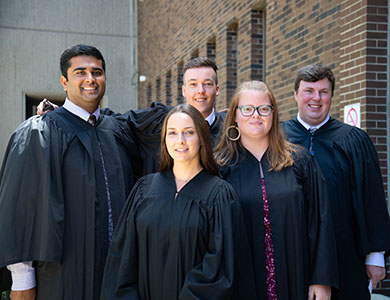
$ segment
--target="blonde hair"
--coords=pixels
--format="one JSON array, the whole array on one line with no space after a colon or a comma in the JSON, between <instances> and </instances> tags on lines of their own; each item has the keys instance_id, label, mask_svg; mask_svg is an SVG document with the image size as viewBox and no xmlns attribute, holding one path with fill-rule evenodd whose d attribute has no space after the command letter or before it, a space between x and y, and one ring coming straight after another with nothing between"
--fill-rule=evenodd
<instances>
[{"instance_id":1,"label":"blonde hair","mask_svg":"<svg viewBox=\"0 0 390 300\"><path fill-rule=\"evenodd\" d=\"M236 141L231 141L228 137L228 130L230 126L236 126L236 112L241 95L245 92L251 90L260 91L266 93L270 99L273 107L272 113L273 119L271 128L268 134L269 140L269 145L267 153L267 157L271 170L279 171L286 167L292 166L294 162L292 154L296 151L296 147L287 141L284 133L280 125L278 111L278 107L274 96L271 91L265 83L260 81L245 81L237 89L235 93L230 107L225 120L221 137L215 149L215 155L217 163L223 166L229 163L235 155L237 160L231 164L237 163L238 159L238 147L243 147L239 139Z\"/></svg>"}]
</instances>

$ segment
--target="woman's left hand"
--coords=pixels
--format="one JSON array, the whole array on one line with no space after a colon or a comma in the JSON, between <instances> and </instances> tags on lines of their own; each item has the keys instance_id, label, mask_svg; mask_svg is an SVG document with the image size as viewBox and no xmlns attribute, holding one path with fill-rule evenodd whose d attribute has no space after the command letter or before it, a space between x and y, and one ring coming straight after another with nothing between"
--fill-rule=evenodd
<instances>
[{"instance_id":1,"label":"woman's left hand","mask_svg":"<svg viewBox=\"0 0 390 300\"><path fill-rule=\"evenodd\" d=\"M312 285L309 287L309 291L308 300L330 300L331 296L331 287L327 285Z\"/></svg>"}]
</instances>

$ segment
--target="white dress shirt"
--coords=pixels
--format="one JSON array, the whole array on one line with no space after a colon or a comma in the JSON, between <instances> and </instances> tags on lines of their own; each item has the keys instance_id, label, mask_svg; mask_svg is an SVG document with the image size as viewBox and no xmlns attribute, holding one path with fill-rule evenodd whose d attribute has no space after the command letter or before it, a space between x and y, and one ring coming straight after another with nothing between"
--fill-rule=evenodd
<instances>
[{"instance_id":1,"label":"white dress shirt","mask_svg":"<svg viewBox=\"0 0 390 300\"><path fill-rule=\"evenodd\" d=\"M91 114L79 106L75 104L67 98L66 98L62 108L64 108L73 114L88 122L88 119ZM96 111L92 114L96 116L96 120L98 120L100 115L100 107L98 107Z\"/></svg>"},{"instance_id":2,"label":"white dress shirt","mask_svg":"<svg viewBox=\"0 0 390 300\"><path fill-rule=\"evenodd\" d=\"M211 126L215 120L215 111L213 107L212 111L209 116L204 119L208 122L209 126Z\"/></svg>"},{"instance_id":3,"label":"white dress shirt","mask_svg":"<svg viewBox=\"0 0 390 300\"><path fill-rule=\"evenodd\" d=\"M315 128L316 130L318 129L326 123L327 123L330 118L329 113L328 115L325 119L324 121L319 124L315 126L310 125L304 121L303 120L300 116L298 112L297 119L308 131L311 128Z\"/></svg>"},{"instance_id":4,"label":"white dress shirt","mask_svg":"<svg viewBox=\"0 0 390 300\"><path fill-rule=\"evenodd\" d=\"M28 261L30 262L24 262L8 265L7 268L11 271L12 281L12 285L11 289L15 291L27 290L35 287L36 285L35 274L35 270L32 266L32 261Z\"/></svg>"}]
</instances>

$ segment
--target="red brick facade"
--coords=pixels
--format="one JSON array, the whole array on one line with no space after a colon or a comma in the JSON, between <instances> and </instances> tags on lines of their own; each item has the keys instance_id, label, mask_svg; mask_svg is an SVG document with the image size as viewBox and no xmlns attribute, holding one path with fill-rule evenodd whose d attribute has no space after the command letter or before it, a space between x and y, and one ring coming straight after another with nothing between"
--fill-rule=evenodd
<instances>
[{"instance_id":1,"label":"red brick facade","mask_svg":"<svg viewBox=\"0 0 390 300\"><path fill-rule=\"evenodd\" d=\"M262 4L249 1L240 3L244 1L199 1L187 2L176 0L151 1L145 0L138 3L138 43L139 75L146 75L146 81L139 83L139 107L145 107L149 101L159 100L166 103L165 92L158 91L156 83L165 79L168 72L172 74L170 89L172 97L172 105L181 102L181 80L183 63L196 56L211 56L215 59L219 68L218 79L222 88L217 103L217 108L223 108L227 106L236 87L239 82L253 78L262 79L264 59L264 24ZM160 82L160 88L170 86Z\"/></svg>"},{"instance_id":2,"label":"red brick facade","mask_svg":"<svg viewBox=\"0 0 390 300\"><path fill-rule=\"evenodd\" d=\"M138 52L139 74L146 76L146 82L139 82L139 105L144 108L150 101L159 100L165 103L175 104L183 101L181 93L183 63L195 55L204 56L208 55L214 58L219 68L218 76L221 89L217 102L217 110L229 106L234 90L240 82L251 79L265 80L273 91L280 106L282 121L296 116L297 108L293 96L293 83L296 72L300 67L312 63L321 62L331 66L337 79L336 88L330 113L335 118L343 120L345 105L356 103L361 104L361 127L368 132L376 146L380 160L386 190L387 174L386 151L386 105L387 23L387 0L341 1L317 0L291 0L265 1L202 0L196 1L164 0L157 1L145 0L138 3Z\"/></svg>"}]
</instances>

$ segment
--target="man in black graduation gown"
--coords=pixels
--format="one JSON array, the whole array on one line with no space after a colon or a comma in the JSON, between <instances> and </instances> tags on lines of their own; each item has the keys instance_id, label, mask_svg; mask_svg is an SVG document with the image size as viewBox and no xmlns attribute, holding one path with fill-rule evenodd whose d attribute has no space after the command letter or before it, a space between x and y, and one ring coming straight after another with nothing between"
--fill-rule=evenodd
<instances>
[{"instance_id":1,"label":"man in black graduation gown","mask_svg":"<svg viewBox=\"0 0 390 300\"><path fill-rule=\"evenodd\" d=\"M182 94L185 99L186 103L198 109L208 123L211 136L212 145L215 146L219 138L223 125L223 123L227 112L216 112L214 108L216 99L219 94L219 89L217 72L218 68L212 59L205 57L197 57L189 60L183 67L183 79ZM167 114L172 107L164 105L155 101L149 109L141 109L137 111L130 110L123 114L113 112L109 109L104 109L102 113L127 119L136 139L136 142L140 148L141 153L150 153L149 158L144 164L144 169L157 171L159 163L161 120L164 114ZM144 170L143 174L149 173Z\"/></svg>"},{"instance_id":2,"label":"man in black graduation gown","mask_svg":"<svg viewBox=\"0 0 390 300\"><path fill-rule=\"evenodd\" d=\"M216 112L214 108L216 99L219 94L219 89L217 72L218 68L212 59L205 57L197 57L189 60L183 67L183 79L182 94L187 104L192 106L199 110L209 125L211 137L212 145L215 146L219 138L223 125L223 123L227 112ZM155 151L155 157L158 157L160 145L160 136L161 122L156 122L155 119L160 119L160 114L165 106L166 114L171 108L155 101L149 110L145 110L148 117L144 116L144 110L139 110L135 113L134 111L128 111L122 116L128 117L130 112L130 126L134 127L134 115L137 114L138 123L140 123L139 119L146 120L142 124L138 124L133 130L140 139L139 144L145 146L145 151ZM105 110L104 113L109 114L113 114L111 110ZM155 108L157 104L159 109ZM154 111L158 112L154 115Z\"/></svg>"},{"instance_id":3,"label":"man in black graduation gown","mask_svg":"<svg viewBox=\"0 0 390 300\"><path fill-rule=\"evenodd\" d=\"M0 175L0 239L2 243L0 250L0 268L11 270L13 282L11 296L15 299L63 299L69 300L98 299L99 295L106 256L113 229L126 198L139 174L141 157L126 120L100 115L99 103L105 92L106 77L104 58L96 47L78 45L64 51L61 57L61 83L67 95L64 106L41 117L35 116L22 123L11 137L3 163Z\"/></svg>"},{"instance_id":4,"label":"man in black graduation gown","mask_svg":"<svg viewBox=\"0 0 390 300\"><path fill-rule=\"evenodd\" d=\"M335 84L335 78L330 68L320 64L303 67L299 72L295 81L294 92L299 111L297 117L284 123L283 126L289 141L304 146L317 160L326 179L336 236L339 268L339 290L332 295L332 299L350 300L365 299L370 299L368 285L371 278L373 289L385 276L385 267L384 254L390 252L390 223L386 207L384 189L376 151L369 137L364 131L341 122L329 116L329 112Z\"/></svg>"},{"instance_id":5,"label":"man in black graduation gown","mask_svg":"<svg viewBox=\"0 0 390 300\"><path fill-rule=\"evenodd\" d=\"M206 57L197 57L190 60L184 65L183 70L184 74L183 79L182 93L187 103L198 109L202 114L206 121L208 122L213 146L217 143L223 124L225 118L226 112L216 112L214 108L216 99L219 94L219 89L217 71L218 69L214 61Z\"/></svg>"}]
</instances>

